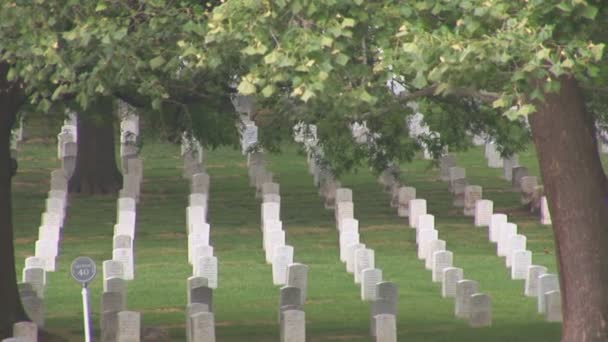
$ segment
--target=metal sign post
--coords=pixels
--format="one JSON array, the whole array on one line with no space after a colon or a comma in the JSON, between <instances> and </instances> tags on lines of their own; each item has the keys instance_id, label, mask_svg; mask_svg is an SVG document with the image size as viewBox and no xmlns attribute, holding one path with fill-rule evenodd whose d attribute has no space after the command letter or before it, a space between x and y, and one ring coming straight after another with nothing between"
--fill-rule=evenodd
<instances>
[{"instance_id":1,"label":"metal sign post","mask_svg":"<svg viewBox=\"0 0 608 342\"><path fill-rule=\"evenodd\" d=\"M81 284L82 288L83 313L85 336L85 342L91 342L91 336L89 314L88 291L87 285L96 275L96 267L95 263L90 257L80 256L73 261L71 267L71 274L74 279Z\"/></svg>"}]
</instances>

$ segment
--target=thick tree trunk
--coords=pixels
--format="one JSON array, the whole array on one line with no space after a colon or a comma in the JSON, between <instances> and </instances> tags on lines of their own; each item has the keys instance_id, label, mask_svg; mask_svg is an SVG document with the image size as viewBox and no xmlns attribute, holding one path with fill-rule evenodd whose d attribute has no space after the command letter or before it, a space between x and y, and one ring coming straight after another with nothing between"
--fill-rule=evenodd
<instances>
[{"instance_id":1,"label":"thick tree trunk","mask_svg":"<svg viewBox=\"0 0 608 342\"><path fill-rule=\"evenodd\" d=\"M77 125L78 135L78 149L74 173L69 182L69 193L98 194L115 193L122 188L122 176L118 169L115 156L113 115L111 101L103 100L94 105L95 113L89 113L79 116Z\"/></svg>"},{"instance_id":2,"label":"thick tree trunk","mask_svg":"<svg viewBox=\"0 0 608 342\"><path fill-rule=\"evenodd\" d=\"M548 198L556 244L562 294L563 322L562 341L569 342L608 341L608 205L606 201L608 185L599 157L594 120L586 110L580 87L573 78L560 77L561 88L558 93L545 95L545 103L537 103L537 112L530 116L533 138L537 150L545 192Z\"/></svg>"},{"instance_id":3,"label":"thick tree trunk","mask_svg":"<svg viewBox=\"0 0 608 342\"><path fill-rule=\"evenodd\" d=\"M12 164L10 157L10 146L11 128L15 120L17 111L23 98L20 89L6 81L6 74L9 66L0 63L0 303L0 339L12 336L12 324L18 321L29 320L23 308L18 291L14 252L14 240L12 222L11 190Z\"/></svg>"}]
</instances>

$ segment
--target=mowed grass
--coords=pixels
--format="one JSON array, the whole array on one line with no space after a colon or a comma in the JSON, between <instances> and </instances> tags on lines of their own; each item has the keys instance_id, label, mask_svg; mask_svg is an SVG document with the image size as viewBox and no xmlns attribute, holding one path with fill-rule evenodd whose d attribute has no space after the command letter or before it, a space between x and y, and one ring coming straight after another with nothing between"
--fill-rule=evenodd
<instances>
[{"instance_id":1,"label":"mowed grass","mask_svg":"<svg viewBox=\"0 0 608 342\"><path fill-rule=\"evenodd\" d=\"M493 308L493 326L474 330L465 321L454 318L454 300L440 298L440 284L431 282L431 274L416 257L415 233L390 205L390 197L382 191L374 176L365 168L341 178L342 184L353 189L355 215L360 223L361 241L375 250L377 267L383 270L384 279L396 282L399 287L398 333L400 341L559 341L560 324L546 323L536 312L536 300L523 296L523 280L510 280L503 258L496 257L494 245L488 242L486 229L474 228L473 219L462 216L462 209L452 207L446 184L438 180L438 170L429 168L429 161L417 160L401 166L404 184L416 187L418 197L427 199L429 212L435 215L440 237L454 253L454 265L464 268L465 277L479 282L481 291L491 295ZM211 177L209 218L212 244L219 259L219 287L214 294L217 341L279 341L277 308L279 288L273 285L270 265L265 264L261 247L260 204L248 182L245 156L231 148L208 152L206 168ZM369 341L369 304L360 300L359 288L339 260L337 234L332 211L325 210L307 169L305 156L298 154L295 146L286 146L282 154L268 156L268 167L281 187L281 215L288 243L295 247L295 261L310 265L308 299L305 307L308 341ZM128 284L128 308L142 313L143 325L166 328L174 341L185 341L186 278L192 273L187 261L187 242L185 216L189 186L182 178L178 146L147 141L142 155L145 169L142 199L138 209L135 249L135 280ZM116 217L116 196L71 196L56 272L48 274L45 303L47 329L76 341L82 340L82 309L79 285L70 278L69 268L72 259L86 254L96 260L100 273L102 260L112 259L112 232ZM21 272L26 257L32 255L52 169L59 167L54 140L32 139L22 145L19 160L19 174L14 180L13 204L16 245L17 271ZM483 186L484 198L495 201L495 212L506 212L528 238L528 247L533 253L533 262L556 271L554 242L550 227L538 225L538 218L520 208L518 194L500 176L502 170L487 168L480 147L458 155L458 165L465 167L469 183ZM99 335L99 304L102 287L101 274L90 285L92 318L95 333ZM531 151L520 155L520 162L538 176L535 154Z\"/></svg>"}]
</instances>

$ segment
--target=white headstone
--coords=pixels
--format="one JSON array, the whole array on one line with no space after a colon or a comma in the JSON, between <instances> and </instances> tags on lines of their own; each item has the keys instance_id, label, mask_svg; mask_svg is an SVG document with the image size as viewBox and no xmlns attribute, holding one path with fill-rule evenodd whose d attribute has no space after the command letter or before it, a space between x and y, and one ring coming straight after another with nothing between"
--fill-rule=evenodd
<instances>
[{"instance_id":1,"label":"white headstone","mask_svg":"<svg viewBox=\"0 0 608 342\"><path fill-rule=\"evenodd\" d=\"M398 204L399 202L398 211L398 217L409 217L409 201L416 198L416 189L412 187L401 187L398 191Z\"/></svg>"},{"instance_id":2,"label":"white headstone","mask_svg":"<svg viewBox=\"0 0 608 342\"><path fill-rule=\"evenodd\" d=\"M215 331L215 327L214 314L211 312L199 312L193 314L188 318L190 323L191 333L190 331L191 341L212 342L216 341Z\"/></svg>"},{"instance_id":3,"label":"white headstone","mask_svg":"<svg viewBox=\"0 0 608 342\"><path fill-rule=\"evenodd\" d=\"M517 226L513 223L504 223L499 226L498 233L499 231L497 246L497 255L500 256L506 257L508 253L508 244L511 236L517 235Z\"/></svg>"},{"instance_id":4,"label":"white headstone","mask_svg":"<svg viewBox=\"0 0 608 342\"><path fill-rule=\"evenodd\" d=\"M208 256L199 258L198 262L198 268L193 276L198 276L206 278L208 281L208 287L214 289L218 288L218 262L217 257L213 256Z\"/></svg>"},{"instance_id":5,"label":"white headstone","mask_svg":"<svg viewBox=\"0 0 608 342\"><path fill-rule=\"evenodd\" d=\"M432 258L432 282L442 282L443 271L445 268L452 267L453 261L453 254L451 251L447 251L443 250L444 251L437 251L433 253Z\"/></svg>"},{"instance_id":6,"label":"white headstone","mask_svg":"<svg viewBox=\"0 0 608 342\"><path fill-rule=\"evenodd\" d=\"M545 294L550 291L559 290L559 280L557 274L543 274L538 277L537 291L538 309L538 313L545 313L546 306L545 301Z\"/></svg>"},{"instance_id":7,"label":"white headstone","mask_svg":"<svg viewBox=\"0 0 608 342\"><path fill-rule=\"evenodd\" d=\"M561 294L559 290L553 290L551 291L545 292L544 296L545 298L545 320L549 322L562 322L562 311L561 298Z\"/></svg>"},{"instance_id":8,"label":"white headstone","mask_svg":"<svg viewBox=\"0 0 608 342\"><path fill-rule=\"evenodd\" d=\"M284 246L286 242L285 237L285 232L282 230L277 230L275 231L270 231L265 233L265 237L266 245L265 251L266 263L271 264L274 258L275 247Z\"/></svg>"},{"instance_id":9,"label":"white headstone","mask_svg":"<svg viewBox=\"0 0 608 342\"><path fill-rule=\"evenodd\" d=\"M281 342L306 342L305 326L306 324L305 319L305 315L304 311L300 310L287 310L282 312L281 329Z\"/></svg>"},{"instance_id":10,"label":"white headstone","mask_svg":"<svg viewBox=\"0 0 608 342\"><path fill-rule=\"evenodd\" d=\"M193 226L202 226L206 224L206 207L200 206L188 206L187 209L187 226L189 235L192 232Z\"/></svg>"},{"instance_id":11,"label":"white headstone","mask_svg":"<svg viewBox=\"0 0 608 342\"><path fill-rule=\"evenodd\" d=\"M113 250L113 260L119 261L123 263L124 275L125 280L134 280L134 266L133 253L133 249L120 248Z\"/></svg>"},{"instance_id":12,"label":"white headstone","mask_svg":"<svg viewBox=\"0 0 608 342\"><path fill-rule=\"evenodd\" d=\"M140 313L132 311L122 311L118 313L118 323L117 342L140 342Z\"/></svg>"},{"instance_id":13,"label":"white headstone","mask_svg":"<svg viewBox=\"0 0 608 342\"><path fill-rule=\"evenodd\" d=\"M433 253L437 251L446 250L446 242L443 240L432 240L426 242L424 247L426 252L425 257L425 268L428 270L432 270L432 259Z\"/></svg>"},{"instance_id":14,"label":"white headstone","mask_svg":"<svg viewBox=\"0 0 608 342\"><path fill-rule=\"evenodd\" d=\"M372 301L377 299L376 284L382 281L382 270L374 268L368 268L361 271L361 300L366 301Z\"/></svg>"},{"instance_id":15,"label":"white headstone","mask_svg":"<svg viewBox=\"0 0 608 342\"><path fill-rule=\"evenodd\" d=\"M356 272L355 271L355 254L357 250L361 249L365 249L365 244L357 243L355 244L351 244L347 246L346 255L346 266L347 272L352 273Z\"/></svg>"},{"instance_id":16,"label":"white headstone","mask_svg":"<svg viewBox=\"0 0 608 342\"><path fill-rule=\"evenodd\" d=\"M340 234L339 240L340 252L340 259L342 262L346 262L347 256L347 247L352 244L357 244L360 242L360 238L359 233L353 232L343 232L341 233Z\"/></svg>"},{"instance_id":17,"label":"white headstone","mask_svg":"<svg viewBox=\"0 0 608 342\"><path fill-rule=\"evenodd\" d=\"M465 216L475 216L476 208L476 202L482 200L482 187L474 185L467 185L464 190L464 207L463 212Z\"/></svg>"},{"instance_id":18,"label":"white headstone","mask_svg":"<svg viewBox=\"0 0 608 342\"><path fill-rule=\"evenodd\" d=\"M374 316L375 324L375 330L376 342L397 342L397 336L396 319L395 315L389 314L381 314Z\"/></svg>"},{"instance_id":19,"label":"white headstone","mask_svg":"<svg viewBox=\"0 0 608 342\"><path fill-rule=\"evenodd\" d=\"M272 261L272 265L273 285L285 285L287 282L287 269L288 265L293 263L294 249L292 246L286 245L281 246L275 246Z\"/></svg>"},{"instance_id":20,"label":"white headstone","mask_svg":"<svg viewBox=\"0 0 608 342\"><path fill-rule=\"evenodd\" d=\"M107 291L105 280L114 277L123 278L125 277L124 272L124 265L121 261L113 260L105 260L102 264L103 271L104 287L103 286L104 291Z\"/></svg>"},{"instance_id":21,"label":"white headstone","mask_svg":"<svg viewBox=\"0 0 608 342\"><path fill-rule=\"evenodd\" d=\"M512 265L511 266L511 279L527 279L528 269L532 262L532 253L527 250L516 250L512 251L511 260Z\"/></svg>"},{"instance_id":22,"label":"white headstone","mask_svg":"<svg viewBox=\"0 0 608 342\"><path fill-rule=\"evenodd\" d=\"M447 267L443 269L442 280L442 297L447 298L452 298L456 297L456 286L457 282L463 279L463 272L462 268L452 267Z\"/></svg>"},{"instance_id":23,"label":"white headstone","mask_svg":"<svg viewBox=\"0 0 608 342\"><path fill-rule=\"evenodd\" d=\"M507 215L503 214L492 214L490 218L490 222L488 230L489 236L489 241L497 243L499 238L499 230L500 226L504 223L507 223Z\"/></svg>"},{"instance_id":24,"label":"white headstone","mask_svg":"<svg viewBox=\"0 0 608 342\"><path fill-rule=\"evenodd\" d=\"M304 304L306 300L307 288L308 266L300 263L293 263L288 265L287 272L287 286L299 288L301 296L301 303Z\"/></svg>"},{"instance_id":25,"label":"white headstone","mask_svg":"<svg viewBox=\"0 0 608 342\"><path fill-rule=\"evenodd\" d=\"M526 250L526 244L527 240L526 236L520 234L516 234L511 236L508 241L507 245L505 262L507 267L511 267L512 263L513 252L520 250Z\"/></svg>"},{"instance_id":26,"label":"white headstone","mask_svg":"<svg viewBox=\"0 0 608 342\"><path fill-rule=\"evenodd\" d=\"M476 227L482 227L487 226L489 227L493 213L493 202L489 200L479 200L475 202L475 218L474 223Z\"/></svg>"},{"instance_id":27,"label":"white headstone","mask_svg":"<svg viewBox=\"0 0 608 342\"><path fill-rule=\"evenodd\" d=\"M492 321L491 300L489 296L485 294L480 293L476 293L471 295L469 299L470 305L470 315L469 322L470 326L475 328L482 327L491 326Z\"/></svg>"},{"instance_id":28,"label":"white headstone","mask_svg":"<svg viewBox=\"0 0 608 342\"><path fill-rule=\"evenodd\" d=\"M355 250L354 257L354 281L357 285L361 282L362 270L369 268L375 268L375 255L374 250L366 248L362 249Z\"/></svg>"},{"instance_id":29,"label":"white headstone","mask_svg":"<svg viewBox=\"0 0 608 342\"><path fill-rule=\"evenodd\" d=\"M538 280L539 276L547 273L547 268L543 266L535 265L530 265L527 270L526 278L525 283L525 288L524 292L525 296L530 297L538 297Z\"/></svg>"},{"instance_id":30,"label":"white headstone","mask_svg":"<svg viewBox=\"0 0 608 342\"><path fill-rule=\"evenodd\" d=\"M455 316L459 318L463 318L468 319L471 313L471 295L478 293L479 289L478 282L471 280L461 280L457 282L456 289L455 312Z\"/></svg>"},{"instance_id":31,"label":"white headstone","mask_svg":"<svg viewBox=\"0 0 608 342\"><path fill-rule=\"evenodd\" d=\"M424 230L420 230L417 235L418 251L418 259L422 260L426 259L428 242L438 239L438 231L434 229L426 229Z\"/></svg>"},{"instance_id":32,"label":"white headstone","mask_svg":"<svg viewBox=\"0 0 608 342\"><path fill-rule=\"evenodd\" d=\"M35 256L41 258L45 259L45 266L46 264L45 270L48 272L54 272L56 267L56 258L58 254L58 245L57 241L53 240L37 240L35 243Z\"/></svg>"},{"instance_id":33,"label":"white headstone","mask_svg":"<svg viewBox=\"0 0 608 342\"><path fill-rule=\"evenodd\" d=\"M409 201L409 226L412 228L416 228L418 221L418 216L422 215L427 214L426 200L422 199L414 199Z\"/></svg>"}]
</instances>

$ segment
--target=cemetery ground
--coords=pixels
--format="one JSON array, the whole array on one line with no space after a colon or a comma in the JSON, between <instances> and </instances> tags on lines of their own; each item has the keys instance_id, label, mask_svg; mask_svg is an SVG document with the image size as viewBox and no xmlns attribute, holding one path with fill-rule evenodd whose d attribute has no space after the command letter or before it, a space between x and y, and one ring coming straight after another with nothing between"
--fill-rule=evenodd
<instances>
[{"instance_id":1,"label":"cemetery ground","mask_svg":"<svg viewBox=\"0 0 608 342\"><path fill-rule=\"evenodd\" d=\"M419 158L412 163L401 165L403 185L416 187L418 197L427 199L428 213L435 215L437 229L454 255L454 265L463 268L465 277L479 282L480 290L492 297L492 327L475 329L469 327L468 322L454 317L454 298L441 298L441 284L431 282L431 273L416 256L415 231L390 206L390 196L383 192L374 175L365 168L341 178L342 185L353 190L355 217L359 220L361 240L376 252L376 267L382 269L384 279L399 284L397 325L399 341L559 341L560 324L546 322L537 311L536 299L523 296L524 280L511 280L503 259L496 256L495 245L488 241L486 228L474 228L472 217L463 217L462 208L454 208L446 183L440 181L438 168L430 168L430 162ZM211 178L208 221L211 226L211 241L219 261L219 286L213 293L217 341L276 341L280 338L277 314L279 287L272 285L271 267L264 262L260 226L260 203L248 183L246 157L236 150L224 148L206 152L206 169ZM135 280L128 282L127 308L142 313L142 326L166 328L174 341L185 341L186 280L192 272L187 260L186 209L190 183L182 179L179 146L147 140L142 152L144 171L141 201L138 205L135 251ZM337 233L332 211L325 209L307 169L306 158L295 146L285 146L281 154L268 156L268 167L281 187L281 215L288 245L295 247L294 261L309 265L308 297L305 305L307 341L369 341L369 303L360 300L360 290L339 260ZM101 273L101 262L112 258L112 232L116 216L116 195L89 197L71 194L66 222L63 228L56 273L47 273L45 312L47 330L75 341L82 341L82 309L79 285L70 277L69 268L71 261L81 254L94 258ZM33 254L51 170L59 166L54 139L38 138L33 135L21 146L18 174L13 182L13 204L17 270L20 275L25 258ZM556 272L555 249L550 226L540 226L539 219L519 206L519 194L501 177L502 169L491 169L486 166L482 148L478 147L457 155L457 164L466 168L469 182L483 187L483 198L494 201L494 212L505 212L527 237L534 264L547 266L550 272ZM91 320L95 334L99 334L99 309L102 281L100 273L90 286ZM520 163L528 168L533 176L539 174L533 150L520 153Z\"/></svg>"}]
</instances>

